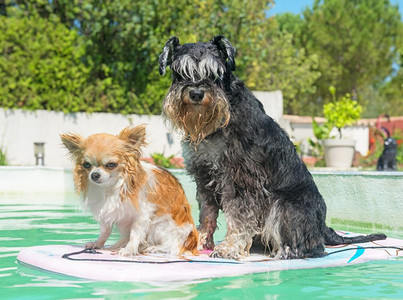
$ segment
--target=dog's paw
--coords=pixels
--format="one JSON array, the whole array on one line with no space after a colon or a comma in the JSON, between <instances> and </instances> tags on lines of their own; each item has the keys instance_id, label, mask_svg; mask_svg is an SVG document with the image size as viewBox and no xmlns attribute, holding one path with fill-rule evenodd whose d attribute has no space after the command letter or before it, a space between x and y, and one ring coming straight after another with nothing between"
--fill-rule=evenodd
<instances>
[{"instance_id":1,"label":"dog's paw","mask_svg":"<svg viewBox=\"0 0 403 300\"><path fill-rule=\"evenodd\" d=\"M201 232L200 234L199 232L199 246L201 251L201 249L206 250L213 250L215 246L214 243L212 236L205 232Z\"/></svg>"},{"instance_id":2,"label":"dog's paw","mask_svg":"<svg viewBox=\"0 0 403 300\"><path fill-rule=\"evenodd\" d=\"M300 250L302 249L295 248L293 249L288 246L284 246L286 247L282 247L275 253L273 253L273 257L276 259L281 260L300 259L302 258L317 257L317 255L312 255L312 253L305 253Z\"/></svg>"},{"instance_id":3,"label":"dog's paw","mask_svg":"<svg viewBox=\"0 0 403 300\"><path fill-rule=\"evenodd\" d=\"M93 241L95 242L89 242L84 245L85 248L88 249L101 249L103 247L103 243L102 245L98 243L96 242L98 241Z\"/></svg>"},{"instance_id":4,"label":"dog's paw","mask_svg":"<svg viewBox=\"0 0 403 300\"><path fill-rule=\"evenodd\" d=\"M138 252L136 248L135 250L135 248L130 246L125 246L127 247L122 248L118 251L117 252L120 256L124 256L129 257L134 256L139 253Z\"/></svg>"},{"instance_id":5,"label":"dog's paw","mask_svg":"<svg viewBox=\"0 0 403 300\"><path fill-rule=\"evenodd\" d=\"M225 244L221 243L220 245L216 246L209 256L213 258L219 258L230 259L239 260L245 256L241 254L232 247L226 246Z\"/></svg>"}]
</instances>

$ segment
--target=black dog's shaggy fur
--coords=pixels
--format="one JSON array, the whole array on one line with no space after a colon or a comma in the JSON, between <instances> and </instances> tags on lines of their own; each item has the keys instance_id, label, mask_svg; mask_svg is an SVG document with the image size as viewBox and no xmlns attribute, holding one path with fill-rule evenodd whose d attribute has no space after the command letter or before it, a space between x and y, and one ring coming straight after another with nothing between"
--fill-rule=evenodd
<instances>
[{"instance_id":1,"label":"black dog's shaggy fur","mask_svg":"<svg viewBox=\"0 0 403 300\"><path fill-rule=\"evenodd\" d=\"M397 153L397 143L395 139L388 136L384 141L384 149L381 155L378 160L377 165L377 170L380 171L396 171L397 169L396 157Z\"/></svg>"},{"instance_id":2,"label":"black dog's shaggy fur","mask_svg":"<svg viewBox=\"0 0 403 300\"><path fill-rule=\"evenodd\" d=\"M273 119L266 115L262 105L232 72L235 68L235 50L224 36L216 36L211 42L180 45L179 40L175 37L168 40L160 57L160 72L162 76L169 65L173 73L173 81L163 104L164 115L169 122L183 133L183 152L187 170L194 178L197 184L197 195L200 211L199 227L202 245L208 249L214 249L212 256L237 259L248 254L254 238L259 237L268 250L271 256L282 259L317 257L324 255L324 245L358 243L387 238L382 234L354 237L342 237L325 225L326 205L313 180L311 175L297 153L287 134ZM227 233L223 242L214 247L213 235L219 210L224 210L227 226Z\"/></svg>"}]
</instances>

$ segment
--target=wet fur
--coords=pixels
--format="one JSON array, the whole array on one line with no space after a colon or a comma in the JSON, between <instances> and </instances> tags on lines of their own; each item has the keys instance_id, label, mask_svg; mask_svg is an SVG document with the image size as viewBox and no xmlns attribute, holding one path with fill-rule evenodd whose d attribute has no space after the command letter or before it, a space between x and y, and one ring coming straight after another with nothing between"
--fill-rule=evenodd
<instances>
[{"instance_id":1,"label":"wet fur","mask_svg":"<svg viewBox=\"0 0 403 300\"><path fill-rule=\"evenodd\" d=\"M281 259L288 259L324 256L325 244L330 245L366 242L386 238L384 234L378 234L348 238L341 237L325 224L326 212L326 205L313 180L311 175L297 153L286 132L270 117L266 115L262 105L236 76L232 72L235 68L235 50L224 36L216 36L210 42L179 45L179 41L175 36L168 40L160 57L160 72L163 76L168 65L172 70L172 84L163 103L164 115L169 123L183 134L182 148L187 170L195 179L197 186L197 198L200 210L199 221L200 241L204 248L214 250L212 256L237 259L248 255L254 239L259 238L271 256ZM227 225L227 233L223 242L215 247L213 234L217 226L217 217L220 209L224 212ZM197 127L188 131L189 125L185 122L187 118L209 120L201 126L191 123ZM204 91L204 97L200 102L189 99L191 89ZM227 108L223 114L212 115L211 110L218 106Z\"/></svg>"}]
</instances>

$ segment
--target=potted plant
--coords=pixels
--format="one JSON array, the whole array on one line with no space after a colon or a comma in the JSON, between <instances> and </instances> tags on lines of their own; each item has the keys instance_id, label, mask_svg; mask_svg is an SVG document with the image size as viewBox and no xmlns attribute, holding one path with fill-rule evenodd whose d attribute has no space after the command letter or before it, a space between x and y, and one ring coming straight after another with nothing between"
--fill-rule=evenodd
<instances>
[{"instance_id":1,"label":"potted plant","mask_svg":"<svg viewBox=\"0 0 403 300\"><path fill-rule=\"evenodd\" d=\"M322 125L314 124L314 131L320 132L320 134L323 146L325 160L328 167L343 168L351 167L354 157L356 140L342 137L342 130L345 126L352 125L359 120L362 110L362 106L356 101L351 98L350 94L347 94L337 101L335 94L337 90L333 87L330 87L329 90L332 96L332 102L325 104L323 108L324 117L326 118L326 122ZM339 134L335 137L330 137L331 131L333 128L337 128Z\"/></svg>"}]
</instances>

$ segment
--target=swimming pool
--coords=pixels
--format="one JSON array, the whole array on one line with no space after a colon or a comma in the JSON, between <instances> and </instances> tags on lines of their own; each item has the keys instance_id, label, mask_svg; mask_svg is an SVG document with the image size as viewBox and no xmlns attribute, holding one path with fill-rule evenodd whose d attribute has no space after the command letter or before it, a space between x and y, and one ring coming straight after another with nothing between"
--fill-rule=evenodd
<instances>
[{"instance_id":1,"label":"swimming pool","mask_svg":"<svg viewBox=\"0 0 403 300\"><path fill-rule=\"evenodd\" d=\"M128 299L137 297L152 298L254 298L298 299L311 298L358 298L373 299L386 298L403 299L403 260L398 259L372 262L353 266L318 269L277 271L267 273L205 280L189 283L154 284L118 282L96 282L53 274L16 264L16 255L23 247L51 244L82 244L98 236L98 226L91 217L80 209L80 201L72 190L71 175L68 171L15 168L17 169L1 169L0 174L6 172L1 181L0 210L0 299L80 299L84 298L113 299ZM347 222L331 211L330 220L333 226L339 229L366 233L380 227L390 236L403 239L400 220L387 220L384 225L377 222L369 224L367 208L361 206L364 222ZM176 173L184 186L193 206L193 215L197 220L197 212L194 200L194 186L190 179L182 173ZM319 186L333 182L332 186L341 189L337 179L332 179L332 174L323 173L314 177ZM11 184L5 185L6 178L18 178L17 185L21 189L13 191ZM220 229L215 238L221 240L225 232L225 221L220 217ZM378 181L383 179L365 178L366 183L372 180ZM403 202L402 193L395 196ZM347 178L346 183L358 179ZM348 210L353 209L343 206L339 209ZM371 207L376 205L365 199ZM401 217L403 211L395 209ZM347 177L352 174L339 174ZM400 191L392 189L393 194ZM395 180L390 186L397 185ZM359 184L354 183L356 189Z\"/></svg>"}]
</instances>

